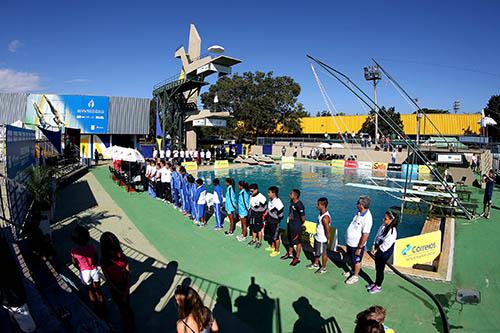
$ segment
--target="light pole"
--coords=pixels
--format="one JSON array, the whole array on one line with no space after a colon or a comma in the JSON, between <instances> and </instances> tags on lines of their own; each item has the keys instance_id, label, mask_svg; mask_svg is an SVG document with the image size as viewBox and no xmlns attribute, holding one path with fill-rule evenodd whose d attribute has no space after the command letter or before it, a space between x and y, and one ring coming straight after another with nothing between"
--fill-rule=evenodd
<instances>
[{"instance_id":1,"label":"light pole","mask_svg":"<svg viewBox=\"0 0 500 333\"><path fill-rule=\"evenodd\" d=\"M371 66L368 66L364 67L364 74L365 80L369 81L373 81L374 91L374 100L375 106L374 104L375 118L375 145L377 148L378 142L378 135L379 137L378 128L378 110L377 93L376 89L377 83L377 81L381 79L381 71L379 67L375 65Z\"/></svg>"}]
</instances>

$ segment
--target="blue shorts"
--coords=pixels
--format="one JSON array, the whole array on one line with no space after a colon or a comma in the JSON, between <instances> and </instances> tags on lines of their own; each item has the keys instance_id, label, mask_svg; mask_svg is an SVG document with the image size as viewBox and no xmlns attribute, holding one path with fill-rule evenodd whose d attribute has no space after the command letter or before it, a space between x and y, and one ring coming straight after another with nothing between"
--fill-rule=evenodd
<instances>
[{"instance_id":1,"label":"blue shorts","mask_svg":"<svg viewBox=\"0 0 500 333\"><path fill-rule=\"evenodd\" d=\"M239 214L240 218L244 218L248 216L248 211L244 210L239 210Z\"/></svg>"},{"instance_id":2,"label":"blue shorts","mask_svg":"<svg viewBox=\"0 0 500 333\"><path fill-rule=\"evenodd\" d=\"M361 263L365 251L365 247L362 248L359 256L355 255L355 253L357 249L357 247L353 247L347 246L347 254L349 255L351 262L351 263L354 267L355 264Z\"/></svg>"}]
</instances>

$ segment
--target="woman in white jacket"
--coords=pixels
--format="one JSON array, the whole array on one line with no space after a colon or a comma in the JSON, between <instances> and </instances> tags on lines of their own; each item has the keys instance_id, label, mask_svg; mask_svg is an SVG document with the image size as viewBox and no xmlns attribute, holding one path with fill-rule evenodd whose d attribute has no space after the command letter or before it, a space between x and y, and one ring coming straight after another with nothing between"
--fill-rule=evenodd
<instances>
[{"instance_id":1,"label":"woman in white jacket","mask_svg":"<svg viewBox=\"0 0 500 333\"><path fill-rule=\"evenodd\" d=\"M397 228L398 220L396 215L390 211L387 211L384 216L383 222L377 232L374 243L374 248L372 252L375 256L376 276L376 282L367 286L367 290L372 294L382 292L382 285L384 278L385 265L392 255L394 250L394 245L397 238Z\"/></svg>"}]
</instances>

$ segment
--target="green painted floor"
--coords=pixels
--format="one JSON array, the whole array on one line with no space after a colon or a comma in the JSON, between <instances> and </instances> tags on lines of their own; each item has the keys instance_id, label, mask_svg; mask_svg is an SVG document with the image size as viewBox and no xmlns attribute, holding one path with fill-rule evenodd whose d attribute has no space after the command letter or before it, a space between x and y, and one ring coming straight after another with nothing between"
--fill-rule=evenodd
<instances>
[{"instance_id":1,"label":"green painted floor","mask_svg":"<svg viewBox=\"0 0 500 333\"><path fill-rule=\"evenodd\" d=\"M307 263L304 257L300 266L292 267L277 258L271 258L264 249L257 250L213 230L213 220L208 228L199 229L180 213L157 200L153 200L145 193L128 193L111 180L107 167L100 167L91 171L108 193L158 251L168 259L177 261L180 269L233 288L247 290L253 276L259 286L267 291L268 296L279 301L279 308L274 315L281 323L281 331L274 322L272 332L291 332L300 315L302 320L317 320L319 316L331 321L334 317L343 332L353 332L355 314L376 303L387 308L386 324L399 332L440 332L440 325L437 310L429 298L413 286L392 274L387 274L383 292L375 295L367 294L362 280L355 286L344 285L340 269L331 263L327 274L318 277L304 267ZM451 327L461 332L500 332L500 282L500 270L499 257L494 246L500 233L499 208L495 208L491 220L480 219L475 223L457 219L453 283L419 281L438 297L447 310ZM454 301L457 288L479 289L482 294L482 304L462 307ZM306 297L311 306L293 307L292 303L301 297ZM479 190L473 189L473 199L482 202L482 195ZM500 207L500 194L497 190L494 195L494 206ZM374 270L366 269L368 274L374 278ZM201 288L211 288L202 284ZM234 312L236 307L232 298ZM263 330L270 332L270 327Z\"/></svg>"}]
</instances>

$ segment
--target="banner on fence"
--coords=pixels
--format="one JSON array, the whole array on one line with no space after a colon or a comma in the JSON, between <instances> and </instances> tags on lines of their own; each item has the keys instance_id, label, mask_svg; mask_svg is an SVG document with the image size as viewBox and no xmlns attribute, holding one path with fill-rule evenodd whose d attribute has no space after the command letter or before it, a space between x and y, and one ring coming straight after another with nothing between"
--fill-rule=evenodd
<instances>
[{"instance_id":1,"label":"banner on fence","mask_svg":"<svg viewBox=\"0 0 500 333\"><path fill-rule=\"evenodd\" d=\"M416 264L426 264L431 262L437 258L441 251L441 231L436 231L416 236L399 239L396 241L394 251L394 265L400 267L412 267Z\"/></svg>"},{"instance_id":2,"label":"banner on fence","mask_svg":"<svg viewBox=\"0 0 500 333\"><path fill-rule=\"evenodd\" d=\"M214 164L214 168L216 169L220 169L229 168L229 165L228 160L216 160Z\"/></svg>"},{"instance_id":3,"label":"banner on fence","mask_svg":"<svg viewBox=\"0 0 500 333\"><path fill-rule=\"evenodd\" d=\"M284 163L294 163L295 161L293 156L282 156L281 162Z\"/></svg>"},{"instance_id":4,"label":"banner on fence","mask_svg":"<svg viewBox=\"0 0 500 333\"><path fill-rule=\"evenodd\" d=\"M356 161L350 160L346 160L344 166L346 168L358 168L358 162Z\"/></svg>"},{"instance_id":5,"label":"banner on fence","mask_svg":"<svg viewBox=\"0 0 500 333\"><path fill-rule=\"evenodd\" d=\"M334 167L343 168L344 166L345 161L344 160L334 159L335 160L331 160L331 166Z\"/></svg>"},{"instance_id":6,"label":"banner on fence","mask_svg":"<svg viewBox=\"0 0 500 333\"><path fill-rule=\"evenodd\" d=\"M358 161L358 168L360 169L371 170L373 168L373 164L372 162L362 161Z\"/></svg>"},{"instance_id":7,"label":"banner on fence","mask_svg":"<svg viewBox=\"0 0 500 333\"><path fill-rule=\"evenodd\" d=\"M431 171L430 170L428 166L426 165L419 165L418 168L418 173L421 174L430 174Z\"/></svg>"},{"instance_id":8,"label":"banner on fence","mask_svg":"<svg viewBox=\"0 0 500 333\"><path fill-rule=\"evenodd\" d=\"M400 171L402 170L402 166L401 164L393 163L389 163L387 167L387 170L390 171Z\"/></svg>"},{"instance_id":9,"label":"banner on fence","mask_svg":"<svg viewBox=\"0 0 500 333\"><path fill-rule=\"evenodd\" d=\"M193 161L191 162L182 162L181 165L185 167L186 171L196 171L198 167L197 163Z\"/></svg>"},{"instance_id":10,"label":"banner on fence","mask_svg":"<svg viewBox=\"0 0 500 333\"><path fill-rule=\"evenodd\" d=\"M376 170L387 170L388 166L388 164L387 163L379 162L374 162L373 165L373 169Z\"/></svg>"}]
</instances>

